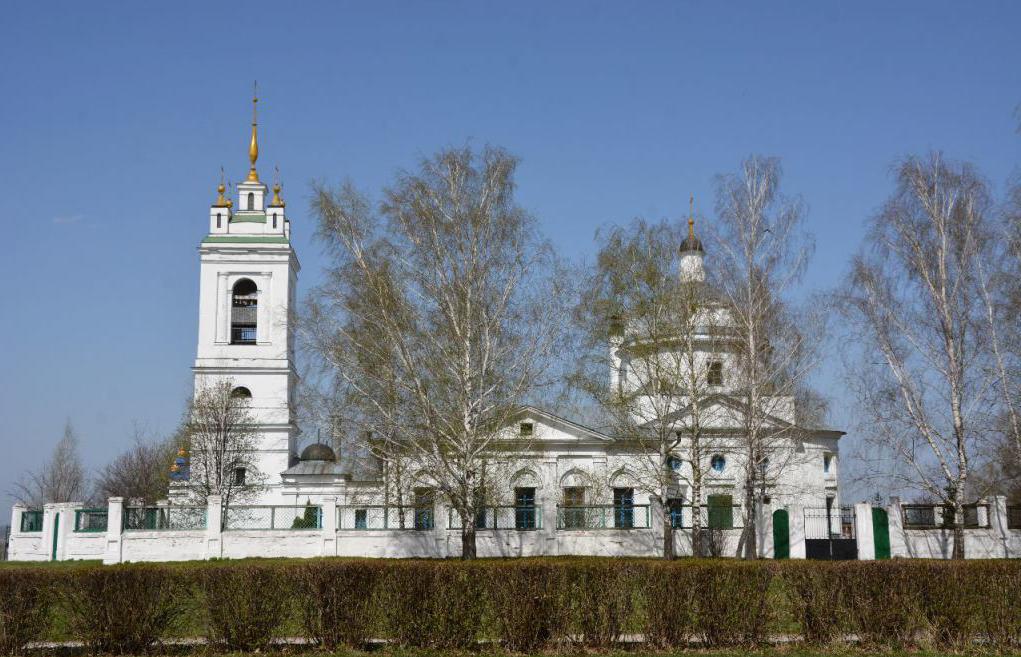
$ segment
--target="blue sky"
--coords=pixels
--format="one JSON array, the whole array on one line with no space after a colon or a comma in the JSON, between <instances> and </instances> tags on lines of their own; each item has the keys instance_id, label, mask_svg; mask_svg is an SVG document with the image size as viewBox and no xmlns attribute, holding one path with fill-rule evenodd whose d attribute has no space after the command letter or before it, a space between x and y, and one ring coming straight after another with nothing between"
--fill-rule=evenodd
<instances>
[{"instance_id":1,"label":"blue sky","mask_svg":"<svg viewBox=\"0 0 1021 657\"><path fill-rule=\"evenodd\" d=\"M1021 163L1021 142L1013 109L1021 102L1021 4L1008 2L486 3L266 3L250 0L243 3L16 3L6 6L0 34L0 174L7 245L0 268L6 298L0 313L0 341L7 347L0 375L0 509L16 475L47 456L69 417L79 432L86 467L98 467L130 443L133 424L169 432L182 412L195 351L198 271L196 246L203 235L221 164L234 181L245 175L251 82L260 80L260 171L279 166L307 291L323 265L307 209L310 181L351 179L373 193L419 157L449 145L494 143L520 156L519 197L566 256L591 256L595 228L641 215L652 218L683 215L689 193L710 217L712 178L753 152L783 157L786 192L804 196L818 247L802 293L835 286L862 234L862 224L891 191L890 164L899 156L936 149L975 162L999 191ZM848 425L854 411L841 395L836 358L824 362L818 385L834 397L834 423Z\"/></svg>"}]
</instances>

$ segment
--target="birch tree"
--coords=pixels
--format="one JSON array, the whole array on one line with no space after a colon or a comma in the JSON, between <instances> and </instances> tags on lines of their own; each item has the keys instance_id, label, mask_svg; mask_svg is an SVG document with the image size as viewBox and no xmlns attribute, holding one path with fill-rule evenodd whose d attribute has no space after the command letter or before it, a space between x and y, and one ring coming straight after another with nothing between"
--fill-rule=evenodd
<instances>
[{"instance_id":1,"label":"birch tree","mask_svg":"<svg viewBox=\"0 0 1021 657\"><path fill-rule=\"evenodd\" d=\"M861 366L851 372L859 397L859 408L867 422L865 438L875 457L870 464L871 471L941 502L952 515L954 558L964 558L964 504L970 499L970 478L985 447L997 408L1002 361L998 361L987 266L992 261L998 237L989 222L990 198L985 184L970 165L949 162L937 153L924 158L909 157L897 167L896 190L870 224L868 235L855 258L843 294L843 312L862 348Z\"/></svg>"},{"instance_id":2,"label":"birch tree","mask_svg":"<svg viewBox=\"0 0 1021 657\"><path fill-rule=\"evenodd\" d=\"M662 513L664 530L662 555L669 559L675 556L670 502L683 482L690 486L693 540L697 554L703 545L701 521L702 487L708 459L707 432L711 423L709 397L720 389L711 382L710 366L720 355L725 337L717 317L720 306L702 280L682 280L679 247L689 229L667 221L657 223L635 220L629 226L613 228L601 241L596 263L576 313L586 342L574 382L602 408L606 429L630 455L633 451L636 483L650 495Z\"/></svg>"},{"instance_id":3,"label":"birch tree","mask_svg":"<svg viewBox=\"0 0 1021 657\"><path fill-rule=\"evenodd\" d=\"M799 199L786 197L780 191L782 172L779 159L753 156L743 162L738 173L716 177L716 247L719 251L715 272L717 285L729 309L736 333L733 394L743 405L741 432L734 447L743 460L743 513L744 529L740 543L745 558L756 557L756 510L764 501L767 472L774 478L796 458L796 451L789 448L805 436L793 413L794 399L815 362L821 331L821 315L797 314L788 298L804 272L815 245L803 228L805 208ZM772 418L786 419L786 424L778 427Z\"/></svg>"},{"instance_id":4,"label":"birch tree","mask_svg":"<svg viewBox=\"0 0 1021 657\"><path fill-rule=\"evenodd\" d=\"M315 290L303 331L309 348L320 356L357 409L355 414L383 457L410 463L448 501L461 519L462 557L475 558L475 518L486 493L499 483L487 481L487 464L496 438L522 403L550 383L550 364L556 351L561 279L556 276L556 259L550 246L539 234L535 219L514 201L516 160L502 150L488 147L477 153L466 148L446 150L421 162L417 172L401 172L376 207L348 183L335 190L316 186L314 208L319 217L318 235L332 259L325 284Z\"/></svg>"},{"instance_id":5,"label":"birch tree","mask_svg":"<svg viewBox=\"0 0 1021 657\"><path fill-rule=\"evenodd\" d=\"M210 495L220 495L223 508L251 499L260 491L265 474L259 471L256 451L258 447L258 435L255 429L255 421L249 409L249 398L235 394L235 385L233 379L223 379L201 386L190 404L186 417L185 433L190 454L190 473L188 488L194 503L203 505Z\"/></svg>"},{"instance_id":6,"label":"birch tree","mask_svg":"<svg viewBox=\"0 0 1021 657\"><path fill-rule=\"evenodd\" d=\"M34 508L41 508L43 504L50 503L83 502L87 501L88 489L87 479L78 446L78 438L69 419L65 425L63 435L56 445L49 459L36 470L24 473L15 483L13 494L18 500Z\"/></svg>"}]
</instances>

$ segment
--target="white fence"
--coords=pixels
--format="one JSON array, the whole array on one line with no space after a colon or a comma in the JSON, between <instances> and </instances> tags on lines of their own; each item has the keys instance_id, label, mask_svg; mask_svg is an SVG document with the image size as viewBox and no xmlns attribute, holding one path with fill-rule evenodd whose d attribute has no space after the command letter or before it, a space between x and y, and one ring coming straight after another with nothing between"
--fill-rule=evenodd
<instances>
[{"instance_id":1,"label":"white fence","mask_svg":"<svg viewBox=\"0 0 1021 657\"><path fill-rule=\"evenodd\" d=\"M315 505L222 507L219 498L211 497L206 507L167 506L126 508L120 498L112 498L106 508L90 509L74 504L48 504L41 511L14 506L8 559L29 561L91 559L107 562L196 560L218 558L348 556L385 557L457 557L461 553L460 516L444 505L398 509L377 506L339 505L328 496ZM478 555L500 557L551 555L661 556L664 531L672 531L677 555L692 555L691 508L678 509L665 520L660 507L641 505L585 507L582 513L547 501L526 507L486 507L475 521ZM820 521L816 509L787 508L789 558L806 558L806 544L822 536L847 539L846 524L856 536L858 559L870 559L876 556L872 506L855 504L850 521L835 508L833 515ZM968 558L1021 557L1021 511L1007 506L1001 497L977 508L974 525L965 530ZM952 530L944 526L931 526L929 511L912 511L896 502L887 509L890 556L949 558L952 546ZM728 509L729 513L703 508L703 527L719 529L715 536L722 555L736 555L740 542L742 517L740 508ZM774 558L773 509L767 505L760 509L755 527L759 556Z\"/></svg>"}]
</instances>

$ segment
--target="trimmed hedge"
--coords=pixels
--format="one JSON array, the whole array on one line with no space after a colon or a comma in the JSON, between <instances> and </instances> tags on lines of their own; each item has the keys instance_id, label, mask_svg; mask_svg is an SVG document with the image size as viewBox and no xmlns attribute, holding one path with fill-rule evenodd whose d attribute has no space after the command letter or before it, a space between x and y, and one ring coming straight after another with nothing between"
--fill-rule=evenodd
<instances>
[{"instance_id":1,"label":"trimmed hedge","mask_svg":"<svg viewBox=\"0 0 1021 657\"><path fill-rule=\"evenodd\" d=\"M49 623L49 610L52 599L51 577L49 572L39 569L0 570L0 655L9 655L18 654L27 643L41 638Z\"/></svg>"},{"instance_id":2,"label":"trimmed hedge","mask_svg":"<svg viewBox=\"0 0 1021 657\"><path fill-rule=\"evenodd\" d=\"M565 649L615 649L638 640L663 651L725 646L762 646L779 637L798 636L809 646L852 641L867 648L908 647L963 650L974 644L1004 650L1021 648L1021 561L940 562L932 561L826 562L564 558L473 561L328 559L85 567L60 571L25 568L0 571L0 653L17 654L27 642L45 638L47 628L64 627L92 652L135 653L148 652L179 629L185 637L205 633L214 647L240 651L265 650L275 638L300 632L323 648L362 648L374 640L401 647L459 651L494 644L516 653ZM190 627L180 627L185 608L199 614Z\"/></svg>"},{"instance_id":3,"label":"trimmed hedge","mask_svg":"<svg viewBox=\"0 0 1021 657\"><path fill-rule=\"evenodd\" d=\"M169 569L156 565L91 567L71 571L60 580L59 595L71 631L90 651L120 654L137 654L148 650L172 629L182 610L185 588Z\"/></svg>"}]
</instances>

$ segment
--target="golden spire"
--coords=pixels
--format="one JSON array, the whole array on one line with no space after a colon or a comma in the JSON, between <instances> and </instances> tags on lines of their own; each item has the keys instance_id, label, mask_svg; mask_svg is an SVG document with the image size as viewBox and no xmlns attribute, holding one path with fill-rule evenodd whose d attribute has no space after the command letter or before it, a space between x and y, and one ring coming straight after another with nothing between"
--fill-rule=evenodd
<instances>
[{"instance_id":1,"label":"golden spire","mask_svg":"<svg viewBox=\"0 0 1021 657\"><path fill-rule=\"evenodd\" d=\"M250 165L250 169L247 180L251 182L259 182L259 180L255 165L258 157L257 128L257 123L256 106L258 101L257 94L257 81L253 86L253 97L252 101L253 107L253 112L251 138L249 150Z\"/></svg>"},{"instance_id":2,"label":"golden spire","mask_svg":"<svg viewBox=\"0 0 1021 657\"><path fill-rule=\"evenodd\" d=\"M694 227L693 210L693 194L689 198L689 211L688 226L689 230L688 237L693 240L695 239L693 225Z\"/></svg>"},{"instance_id":3,"label":"golden spire","mask_svg":"<svg viewBox=\"0 0 1021 657\"><path fill-rule=\"evenodd\" d=\"M278 182L274 184L273 189L274 194L272 199L271 206L276 207L284 207L285 205L284 201L280 197L281 186Z\"/></svg>"}]
</instances>

